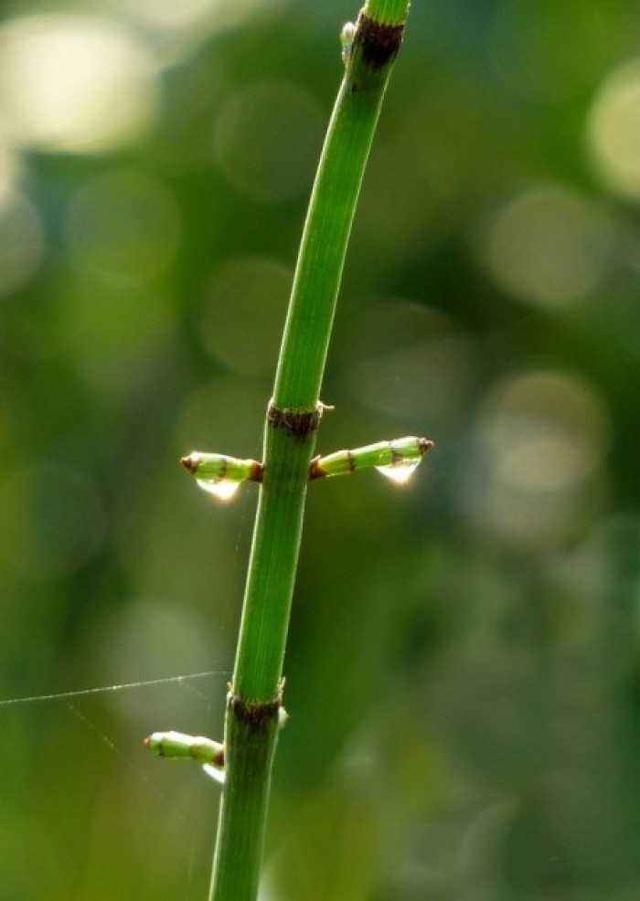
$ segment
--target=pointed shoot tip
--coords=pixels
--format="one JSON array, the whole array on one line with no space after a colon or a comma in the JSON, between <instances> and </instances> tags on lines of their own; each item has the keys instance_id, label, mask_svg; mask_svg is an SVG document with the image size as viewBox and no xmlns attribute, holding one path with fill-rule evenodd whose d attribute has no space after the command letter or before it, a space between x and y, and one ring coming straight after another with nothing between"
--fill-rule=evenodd
<instances>
[{"instance_id":1,"label":"pointed shoot tip","mask_svg":"<svg viewBox=\"0 0 640 901\"><path fill-rule=\"evenodd\" d=\"M191 453L191 454L184 456L180 459L180 463L186 471L193 475L196 473L199 465L199 457L196 453Z\"/></svg>"},{"instance_id":2,"label":"pointed shoot tip","mask_svg":"<svg viewBox=\"0 0 640 901\"><path fill-rule=\"evenodd\" d=\"M149 735L143 739L143 743L144 747L148 749L153 754L157 756L162 756L161 746L158 741L158 733L154 733Z\"/></svg>"}]
</instances>

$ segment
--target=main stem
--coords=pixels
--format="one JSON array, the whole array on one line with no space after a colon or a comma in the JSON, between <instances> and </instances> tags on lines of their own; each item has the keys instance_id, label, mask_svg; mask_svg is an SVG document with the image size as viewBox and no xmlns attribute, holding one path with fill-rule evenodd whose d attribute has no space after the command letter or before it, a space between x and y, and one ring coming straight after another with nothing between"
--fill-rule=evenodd
<instances>
[{"instance_id":1,"label":"main stem","mask_svg":"<svg viewBox=\"0 0 640 901\"><path fill-rule=\"evenodd\" d=\"M348 241L360 187L389 75L400 43L410 0L368 0L358 19L352 44L345 50L345 72L328 129L306 219L279 358L273 397L268 409L264 435L264 471L254 529L233 680L230 687L225 725L225 759L226 779L221 805L209 901L254 901L257 895L271 776L282 702L282 670L302 529L309 470L322 410L319 396Z\"/></svg>"}]
</instances>

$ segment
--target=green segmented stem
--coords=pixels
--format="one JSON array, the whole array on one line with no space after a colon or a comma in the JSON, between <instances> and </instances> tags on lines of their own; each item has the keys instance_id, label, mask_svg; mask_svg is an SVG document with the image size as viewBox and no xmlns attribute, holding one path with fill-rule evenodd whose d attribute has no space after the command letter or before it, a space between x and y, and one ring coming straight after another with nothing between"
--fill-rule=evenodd
<instances>
[{"instance_id":1,"label":"green segmented stem","mask_svg":"<svg viewBox=\"0 0 640 901\"><path fill-rule=\"evenodd\" d=\"M224 764L224 746L220 743L203 736L194 736L174 731L155 732L146 738L144 742L145 746L156 756L169 759L176 759L187 758L192 759L201 764L207 764L222 768Z\"/></svg>"},{"instance_id":2,"label":"green segmented stem","mask_svg":"<svg viewBox=\"0 0 640 901\"><path fill-rule=\"evenodd\" d=\"M369 17L382 24L389 24L393 25L405 23L410 4L404 0L368 0L365 6L365 11Z\"/></svg>"},{"instance_id":3,"label":"green segmented stem","mask_svg":"<svg viewBox=\"0 0 640 901\"><path fill-rule=\"evenodd\" d=\"M195 451L181 459L181 463L187 471L199 480L216 482L227 481L240 483L248 480L258 482L262 481L262 464L252 459L242 459L221 454L200 452Z\"/></svg>"},{"instance_id":4,"label":"green segmented stem","mask_svg":"<svg viewBox=\"0 0 640 901\"><path fill-rule=\"evenodd\" d=\"M318 401L347 246L363 175L391 68L402 36L401 26L384 28L385 23L405 21L409 2L386 2L370 3L361 11L346 61L346 70L329 125L305 223L275 382L274 403L281 408L313 410Z\"/></svg>"},{"instance_id":5,"label":"green segmented stem","mask_svg":"<svg viewBox=\"0 0 640 901\"><path fill-rule=\"evenodd\" d=\"M310 478L314 479L338 476L373 467L390 467L415 463L419 463L425 453L434 446L430 439L408 436L390 441L384 441L354 449L341 450L323 457L318 457L311 463Z\"/></svg>"},{"instance_id":6,"label":"green segmented stem","mask_svg":"<svg viewBox=\"0 0 640 901\"><path fill-rule=\"evenodd\" d=\"M226 778L221 805L209 901L255 901L257 895L273 759L277 739L282 687L282 669L300 542L309 471L321 412L319 397L347 245L360 188L389 75L401 40L409 0L370 0L359 17L349 46L344 48L345 72L324 143L304 229L278 364L273 395L264 431L264 464L244 598L240 635L225 721Z\"/></svg>"},{"instance_id":7,"label":"green segmented stem","mask_svg":"<svg viewBox=\"0 0 640 901\"><path fill-rule=\"evenodd\" d=\"M312 460L309 471L309 479L315 479L351 473L365 468L398 465L420 460L425 453L434 445L429 439L412 436L407 436L402 438L379 442L358 448L340 450L328 455ZM180 460L184 466L198 481L213 482L229 481L240 483L246 481L262 482L265 467L259 462L251 459L241 459L220 454L195 451Z\"/></svg>"}]
</instances>

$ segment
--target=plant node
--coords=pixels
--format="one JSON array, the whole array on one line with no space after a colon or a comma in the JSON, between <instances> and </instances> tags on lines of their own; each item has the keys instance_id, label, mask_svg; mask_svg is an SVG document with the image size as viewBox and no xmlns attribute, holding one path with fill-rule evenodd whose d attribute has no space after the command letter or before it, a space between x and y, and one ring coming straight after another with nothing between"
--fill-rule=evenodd
<instances>
[{"instance_id":1,"label":"plant node","mask_svg":"<svg viewBox=\"0 0 640 901\"><path fill-rule=\"evenodd\" d=\"M353 39L354 45L361 47L362 61L373 70L378 70L389 64L399 51L402 41L404 30L404 24L382 24L370 18L365 12L361 11L358 20L355 35Z\"/></svg>"},{"instance_id":2,"label":"plant node","mask_svg":"<svg viewBox=\"0 0 640 901\"><path fill-rule=\"evenodd\" d=\"M228 707L236 719L253 730L259 730L267 726L274 721L280 722L280 712L282 708L282 695L280 691L274 699L264 702L246 700L240 696L230 692L228 699Z\"/></svg>"},{"instance_id":3,"label":"plant node","mask_svg":"<svg viewBox=\"0 0 640 901\"><path fill-rule=\"evenodd\" d=\"M270 402L267 413L268 424L272 427L278 429L284 429L297 438L304 438L313 432L317 430L325 406L319 403L313 411L292 409L280 409Z\"/></svg>"}]
</instances>

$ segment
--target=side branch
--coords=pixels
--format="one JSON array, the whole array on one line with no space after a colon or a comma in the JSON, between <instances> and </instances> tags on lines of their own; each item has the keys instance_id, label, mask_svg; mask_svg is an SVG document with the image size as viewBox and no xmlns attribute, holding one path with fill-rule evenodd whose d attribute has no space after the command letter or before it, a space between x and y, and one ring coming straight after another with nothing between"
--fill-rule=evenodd
<instances>
[{"instance_id":1,"label":"side branch","mask_svg":"<svg viewBox=\"0 0 640 901\"><path fill-rule=\"evenodd\" d=\"M174 731L155 732L144 739L144 744L152 754L158 757L170 759L192 759L201 764L210 764L220 768L224 768L224 747L222 743L214 741L204 736L193 736Z\"/></svg>"},{"instance_id":2,"label":"side branch","mask_svg":"<svg viewBox=\"0 0 640 901\"><path fill-rule=\"evenodd\" d=\"M407 479L424 456L435 445L430 439L413 436L408 436L400 439L384 441L358 448L338 451L324 457L319 456L314 458L311 463L309 474L311 480L347 474L366 468L376 468L390 475L393 480L398 482L407 481L400 477L394 478L394 475L386 471L407 472Z\"/></svg>"},{"instance_id":3,"label":"side branch","mask_svg":"<svg viewBox=\"0 0 640 901\"><path fill-rule=\"evenodd\" d=\"M199 480L217 482L226 481L239 483L245 481L263 482L263 464L253 459L241 459L222 454L193 451L191 453L181 458L180 462L184 469Z\"/></svg>"}]
</instances>

